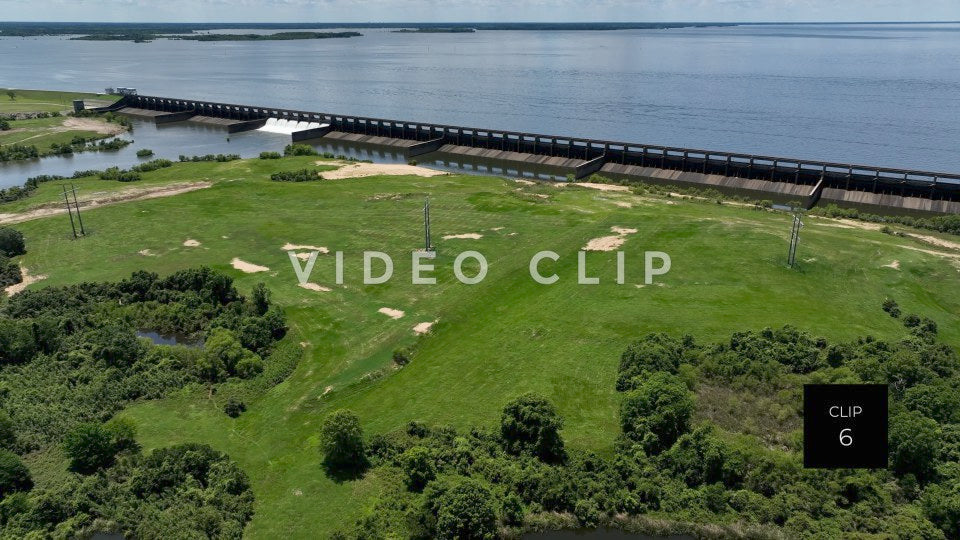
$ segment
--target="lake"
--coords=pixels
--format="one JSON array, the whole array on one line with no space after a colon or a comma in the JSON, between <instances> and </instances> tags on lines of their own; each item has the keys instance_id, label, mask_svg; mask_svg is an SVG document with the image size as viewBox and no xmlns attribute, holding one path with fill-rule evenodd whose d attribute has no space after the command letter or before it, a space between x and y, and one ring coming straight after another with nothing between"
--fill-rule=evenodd
<instances>
[{"instance_id":1,"label":"lake","mask_svg":"<svg viewBox=\"0 0 960 540\"><path fill-rule=\"evenodd\" d=\"M63 37L0 38L0 55L5 59L0 86L101 91L104 87L131 86L147 94L593 138L951 172L960 169L960 24L857 25L780 25L656 30L590 31L482 31L466 34L400 34L380 29L362 29L363 37L307 41L205 42L161 40L150 43L71 41ZM181 147L172 155L230 152L246 155L280 148L287 141L260 134L226 136L224 132L180 127L139 127L133 135L137 143L117 155L135 163L134 149L152 146L151 137L163 135ZM91 154L60 159L54 169L104 168L99 155ZM33 168L0 168L2 184L20 183Z\"/></svg>"}]
</instances>

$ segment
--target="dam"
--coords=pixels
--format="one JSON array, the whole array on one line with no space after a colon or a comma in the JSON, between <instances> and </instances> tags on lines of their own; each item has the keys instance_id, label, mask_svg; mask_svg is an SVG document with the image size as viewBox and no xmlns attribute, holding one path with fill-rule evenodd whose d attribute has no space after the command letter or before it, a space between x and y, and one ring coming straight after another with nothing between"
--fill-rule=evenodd
<instances>
[{"instance_id":1,"label":"dam","mask_svg":"<svg viewBox=\"0 0 960 540\"><path fill-rule=\"evenodd\" d=\"M714 189L779 201L798 201L806 207L830 203L880 212L893 210L923 213L960 214L960 174L880 167L644 144L428 123L141 95L126 95L111 106L93 109L150 118L159 123L187 121L220 126L230 133L257 129L290 135L293 142L316 140L391 147L409 158L429 154L550 167L578 180L597 174L619 179Z\"/></svg>"}]
</instances>

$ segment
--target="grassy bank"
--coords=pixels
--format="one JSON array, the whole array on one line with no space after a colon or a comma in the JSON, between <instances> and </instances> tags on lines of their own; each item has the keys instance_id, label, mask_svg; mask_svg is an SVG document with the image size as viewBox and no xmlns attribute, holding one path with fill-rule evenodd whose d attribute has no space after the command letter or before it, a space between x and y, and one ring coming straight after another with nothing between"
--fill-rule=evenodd
<instances>
[{"instance_id":1,"label":"grassy bank","mask_svg":"<svg viewBox=\"0 0 960 540\"><path fill-rule=\"evenodd\" d=\"M72 110L72 101L76 99L93 99L106 102L115 102L119 97L102 94L56 91L10 89L0 88L0 114L8 114L22 112L60 112ZM8 95L13 92L13 96Z\"/></svg>"},{"instance_id":2,"label":"grassy bank","mask_svg":"<svg viewBox=\"0 0 960 540\"><path fill-rule=\"evenodd\" d=\"M884 297L896 298L903 310L936 319L944 342L960 346L960 251L916 238L893 236L852 223L810 218L803 230L797 269L784 267L791 222L790 215L704 201L648 197L569 186L531 185L498 178L453 175L428 178L405 176L294 183L270 182L271 172L304 168L312 158L180 164L147 174L134 187L90 178L78 182L82 193L209 180L211 187L175 196L90 208L83 214L89 237L73 241L65 214L19 224L29 248L22 265L47 278L32 287L121 278L141 268L163 274L201 264L231 273L244 293L263 280L286 311L293 336L305 347L305 357L287 380L248 404L249 410L237 419L228 418L203 392L136 404L121 414L137 422L140 442L148 449L188 441L205 442L231 455L251 477L257 513L246 531L251 538L316 537L351 523L386 483L375 472L358 481L336 483L322 474L317 434L324 413L346 406L359 414L368 435L395 429L414 419L460 427L494 425L504 404L523 391L539 391L557 404L566 421L563 436L570 447L609 453L618 433L616 380L619 355L630 341L650 332L689 334L704 342L727 339L732 332L791 324L836 341L867 335L893 339L903 334L902 325L878 309ZM284 244L316 245L345 252L345 285L335 285L333 255L320 255L310 281L332 290L320 292L299 287ZM577 285L577 252L591 240L613 235L612 226L637 229L625 237L626 284L615 285L615 252L589 252L587 274L600 277L600 285ZM422 246L422 204L430 196L438 285L410 284L410 252ZM485 254L490 271L481 285L463 286L452 275L453 258L468 248ZM362 285L362 251L380 250L394 257L395 278L385 285ZM529 257L543 249L557 252L559 261L542 265L560 276L557 285L541 286L528 277ZM674 268L652 285L643 284L643 254L647 249L668 252ZM6 214L56 200L56 186L46 185L30 198L0 208ZM60 464L55 456L35 456L37 483L53 482ZM397 347L417 345L412 362L401 370L392 369L391 354ZM252 275L232 268L234 258L268 268ZM437 320L428 335L415 336L414 325ZM394 319L378 312L383 307L405 312ZM480 238L442 238L469 233Z\"/></svg>"}]
</instances>

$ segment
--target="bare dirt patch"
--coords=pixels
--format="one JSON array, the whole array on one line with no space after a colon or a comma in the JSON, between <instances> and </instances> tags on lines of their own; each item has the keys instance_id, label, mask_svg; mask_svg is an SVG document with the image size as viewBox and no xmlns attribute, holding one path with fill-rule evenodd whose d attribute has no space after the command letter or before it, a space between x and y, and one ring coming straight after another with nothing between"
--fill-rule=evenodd
<instances>
[{"instance_id":1,"label":"bare dirt patch","mask_svg":"<svg viewBox=\"0 0 960 540\"><path fill-rule=\"evenodd\" d=\"M318 292L330 292L331 290L330 288L311 282L301 283L298 286L305 289Z\"/></svg>"},{"instance_id":2,"label":"bare dirt patch","mask_svg":"<svg viewBox=\"0 0 960 540\"><path fill-rule=\"evenodd\" d=\"M77 130L90 131L105 135L116 135L127 131L124 127L118 124L107 122L92 118L80 118L70 117L63 122L62 127L68 130Z\"/></svg>"},{"instance_id":3,"label":"bare dirt patch","mask_svg":"<svg viewBox=\"0 0 960 540\"><path fill-rule=\"evenodd\" d=\"M630 188L627 186L614 184L610 184L586 182L579 182L571 184L571 185L589 188L601 191L608 191L629 192Z\"/></svg>"},{"instance_id":4,"label":"bare dirt patch","mask_svg":"<svg viewBox=\"0 0 960 540\"><path fill-rule=\"evenodd\" d=\"M213 183L207 182L190 182L154 187L128 189L116 192L99 192L79 197L78 202L79 206L89 208L156 198L173 196L188 192L211 187ZM49 203L24 212L0 214L0 224L13 224L61 214L67 210L59 205L63 203Z\"/></svg>"},{"instance_id":5,"label":"bare dirt patch","mask_svg":"<svg viewBox=\"0 0 960 540\"><path fill-rule=\"evenodd\" d=\"M258 265L248 262L242 260L238 258L233 258L231 261L231 265L236 269L241 271L245 273L253 273L269 271L270 269L267 267Z\"/></svg>"},{"instance_id":6,"label":"bare dirt patch","mask_svg":"<svg viewBox=\"0 0 960 540\"><path fill-rule=\"evenodd\" d=\"M143 249L139 251L138 250L138 254L142 256L156 256L158 255L151 250L149 249Z\"/></svg>"},{"instance_id":7,"label":"bare dirt patch","mask_svg":"<svg viewBox=\"0 0 960 540\"><path fill-rule=\"evenodd\" d=\"M280 248L285 251L294 251L307 250L312 252L315 251L325 254L329 254L329 248L321 246L303 245L298 245L290 243L287 243ZM301 253L296 256L300 257Z\"/></svg>"},{"instance_id":8,"label":"bare dirt patch","mask_svg":"<svg viewBox=\"0 0 960 540\"><path fill-rule=\"evenodd\" d=\"M627 239L627 235L636 233L637 229L614 226L610 229L617 235L607 236L591 239L582 249L586 251L612 251L617 249L623 245Z\"/></svg>"},{"instance_id":9,"label":"bare dirt patch","mask_svg":"<svg viewBox=\"0 0 960 540\"><path fill-rule=\"evenodd\" d=\"M456 234L444 235L443 238L444 240L457 239L479 239L483 237L483 234L473 233L465 233L461 234Z\"/></svg>"},{"instance_id":10,"label":"bare dirt patch","mask_svg":"<svg viewBox=\"0 0 960 540\"><path fill-rule=\"evenodd\" d=\"M47 275L31 275L26 267L21 266L22 279L21 283L11 285L5 288L5 290L8 296L12 296L21 292L28 286L33 283L46 279Z\"/></svg>"},{"instance_id":11,"label":"bare dirt patch","mask_svg":"<svg viewBox=\"0 0 960 540\"><path fill-rule=\"evenodd\" d=\"M906 233L906 236L916 239L929 244L950 249L960 250L960 243L955 242L932 236L913 233Z\"/></svg>"},{"instance_id":12,"label":"bare dirt patch","mask_svg":"<svg viewBox=\"0 0 960 540\"><path fill-rule=\"evenodd\" d=\"M405 313L404 311L386 307L383 307L378 310L378 312L387 316L393 319L398 319L403 317Z\"/></svg>"},{"instance_id":13,"label":"bare dirt patch","mask_svg":"<svg viewBox=\"0 0 960 540\"><path fill-rule=\"evenodd\" d=\"M193 239L186 239L182 244L183 246L188 247L197 247L201 245L202 244L198 241Z\"/></svg>"},{"instance_id":14,"label":"bare dirt patch","mask_svg":"<svg viewBox=\"0 0 960 540\"><path fill-rule=\"evenodd\" d=\"M417 335L422 335L428 333L433 325L437 322L435 321L428 321L419 323L413 327L413 332Z\"/></svg>"},{"instance_id":15,"label":"bare dirt patch","mask_svg":"<svg viewBox=\"0 0 960 540\"><path fill-rule=\"evenodd\" d=\"M832 218L817 216L810 216L816 219L828 221L832 223L818 223L822 226L851 229L849 228L876 231L881 230L884 226L880 224L859 221L850 219L836 218Z\"/></svg>"},{"instance_id":16,"label":"bare dirt patch","mask_svg":"<svg viewBox=\"0 0 960 540\"><path fill-rule=\"evenodd\" d=\"M322 172L320 175L323 179L332 180L338 179L359 178L384 175L411 175L425 177L430 177L448 174L448 173L424 167L402 164L362 163L348 163L335 170ZM331 162L317 161L316 165L329 165Z\"/></svg>"},{"instance_id":17,"label":"bare dirt patch","mask_svg":"<svg viewBox=\"0 0 960 540\"><path fill-rule=\"evenodd\" d=\"M900 268L900 262L899 260L895 260L890 263L882 266L884 267L893 269L895 270L899 270Z\"/></svg>"}]
</instances>

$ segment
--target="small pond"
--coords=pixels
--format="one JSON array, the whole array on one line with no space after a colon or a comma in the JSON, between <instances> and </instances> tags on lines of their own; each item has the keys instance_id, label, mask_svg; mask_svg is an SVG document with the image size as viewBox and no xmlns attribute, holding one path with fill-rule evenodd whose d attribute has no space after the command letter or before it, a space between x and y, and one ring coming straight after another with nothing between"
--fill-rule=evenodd
<instances>
[{"instance_id":1,"label":"small pond","mask_svg":"<svg viewBox=\"0 0 960 540\"><path fill-rule=\"evenodd\" d=\"M179 345L192 348L198 348L202 346L203 342L186 335L177 333L171 334L163 334L150 330L140 330L136 333L138 337L150 339L155 345Z\"/></svg>"}]
</instances>

